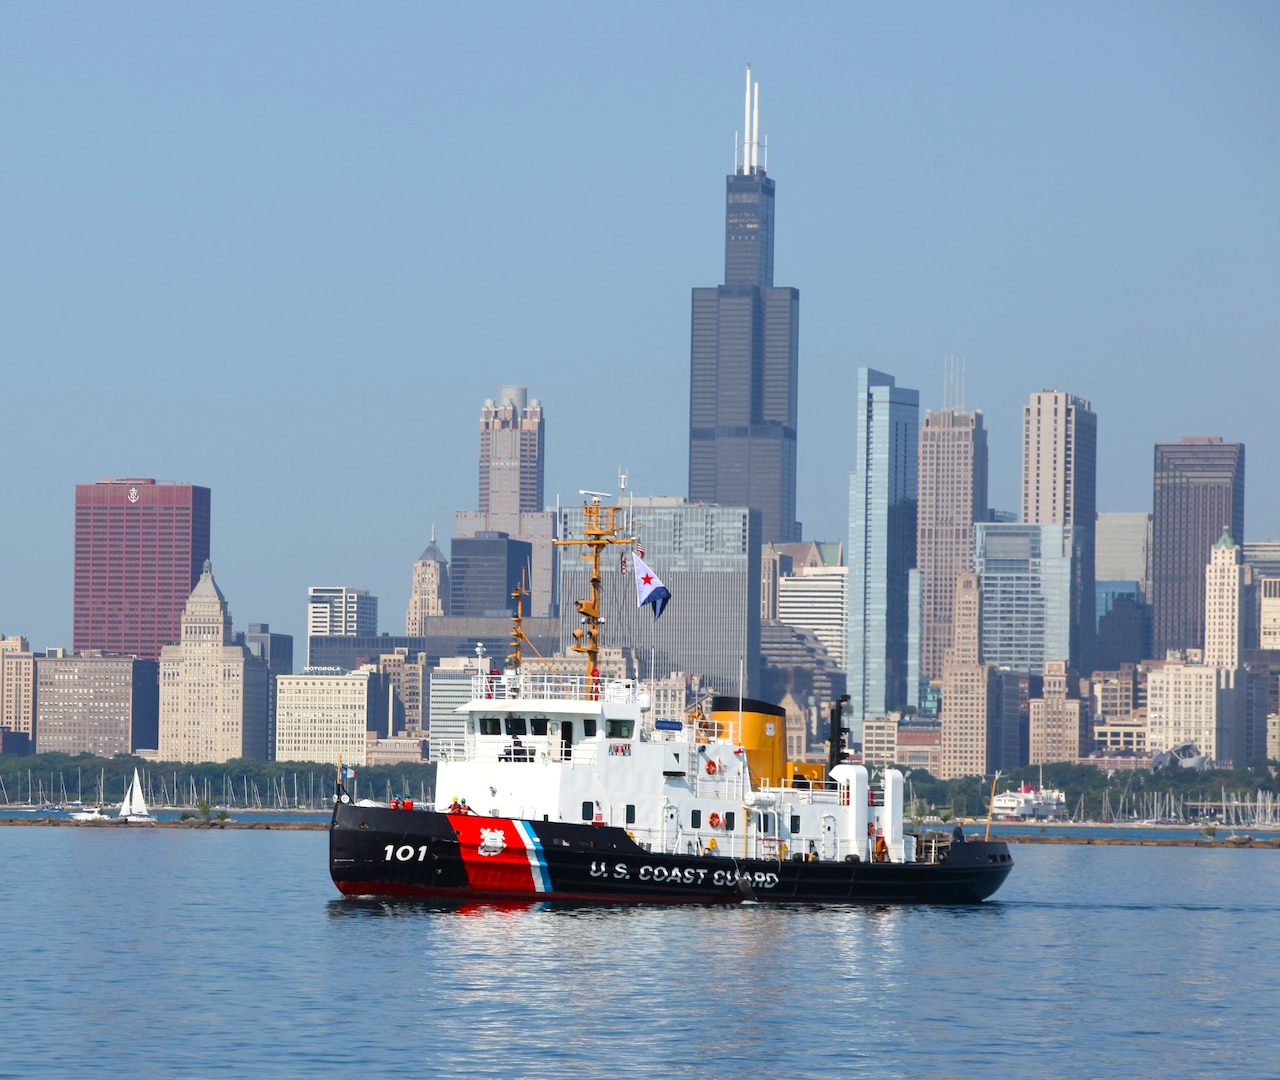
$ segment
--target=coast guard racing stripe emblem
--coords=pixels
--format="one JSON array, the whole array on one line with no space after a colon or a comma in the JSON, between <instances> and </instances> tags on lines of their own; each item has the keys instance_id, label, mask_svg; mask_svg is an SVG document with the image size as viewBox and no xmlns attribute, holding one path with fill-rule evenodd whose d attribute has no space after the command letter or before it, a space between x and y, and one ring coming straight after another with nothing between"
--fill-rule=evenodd
<instances>
[{"instance_id":1,"label":"coast guard racing stripe emblem","mask_svg":"<svg viewBox=\"0 0 1280 1080\"><path fill-rule=\"evenodd\" d=\"M478 891L523 894L544 893L550 891L550 880L540 842L527 823L506 819L451 814L448 819L459 842L461 856L471 888Z\"/></svg>"}]
</instances>

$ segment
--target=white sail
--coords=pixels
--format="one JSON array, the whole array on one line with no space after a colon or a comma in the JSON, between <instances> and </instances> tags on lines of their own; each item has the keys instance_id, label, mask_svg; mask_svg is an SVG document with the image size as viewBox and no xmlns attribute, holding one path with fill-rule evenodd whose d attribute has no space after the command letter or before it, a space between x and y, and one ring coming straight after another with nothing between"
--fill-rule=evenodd
<instances>
[{"instance_id":1,"label":"white sail","mask_svg":"<svg viewBox=\"0 0 1280 1080\"><path fill-rule=\"evenodd\" d=\"M135 768L133 777L121 806L119 817L123 819L138 817L150 817L149 812L141 792L140 780L137 768Z\"/></svg>"}]
</instances>

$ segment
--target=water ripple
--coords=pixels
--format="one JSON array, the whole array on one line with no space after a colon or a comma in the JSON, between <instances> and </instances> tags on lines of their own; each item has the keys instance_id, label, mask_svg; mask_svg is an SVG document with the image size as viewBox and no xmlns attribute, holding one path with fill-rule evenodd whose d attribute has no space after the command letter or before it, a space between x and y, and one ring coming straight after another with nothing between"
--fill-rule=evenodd
<instances>
[{"instance_id":1,"label":"water ripple","mask_svg":"<svg viewBox=\"0 0 1280 1080\"><path fill-rule=\"evenodd\" d=\"M621 1076L761 1079L862 1076L1249 1077L1271 1075L1279 975L1269 961L1280 946L1280 857L1252 851L1024 845L998 901L979 906L940 908L474 906L465 908L338 898L326 875L323 833L4 829L0 836L5 871L0 910L7 937L0 1074L97 1077L204 1077L227 1072L278 1077L446 1077L503 1080Z\"/></svg>"}]
</instances>

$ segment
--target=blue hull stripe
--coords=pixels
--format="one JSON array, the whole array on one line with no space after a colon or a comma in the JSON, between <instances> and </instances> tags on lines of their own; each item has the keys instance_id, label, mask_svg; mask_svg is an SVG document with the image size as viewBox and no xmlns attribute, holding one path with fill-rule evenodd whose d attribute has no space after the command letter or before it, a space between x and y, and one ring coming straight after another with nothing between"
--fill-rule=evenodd
<instances>
[{"instance_id":1,"label":"blue hull stripe","mask_svg":"<svg viewBox=\"0 0 1280 1080\"><path fill-rule=\"evenodd\" d=\"M529 862L533 873L533 879L536 891L545 893L551 891L551 882L541 843L527 822L516 820L514 824L524 843Z\"/></svg>"}]
</instances>

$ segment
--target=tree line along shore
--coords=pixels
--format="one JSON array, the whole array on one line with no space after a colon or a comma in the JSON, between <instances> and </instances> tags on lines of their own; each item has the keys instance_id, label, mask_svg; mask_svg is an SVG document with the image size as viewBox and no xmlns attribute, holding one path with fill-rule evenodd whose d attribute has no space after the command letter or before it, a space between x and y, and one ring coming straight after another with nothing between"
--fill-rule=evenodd
<instances>
[{"instance_id":1,"label":"tree line along shore","mask_svg":"<svg viewBox=\"0 0 1280 1080\"><path fill-rule=\"evenodd\" d=\"M309 762L266 762L248 759L206 764L161 763L124 755L111 758L51 753L39 755L0 755L0 807L62 805L74 802L106 806L120 804L135 768L139 769L148 805L186 809L326 809L332 802L337 770L332 764ZM1185 824L1231 824L1248 827L1251 821L1223 821L1218 806L1250 806L1280 798L1275 762L1255 762L1247 768L1225 771L1173 769L1102 772L1092 765L1057 763L1023 768L1000 774L997 792L1028 784L1063 791L1069 816L1076 821L1140 820L1156 794L1175 801L1185 810ZM919 769L906 772L909 816L919 821L935 818L945 821L986 818L992 777L972 777L942 781ZM356 779L347 783L359 797L386 799L397 792L427 803L435 798L435 764L427 762L359 768Z\"/></svg>"}]
</instances>

